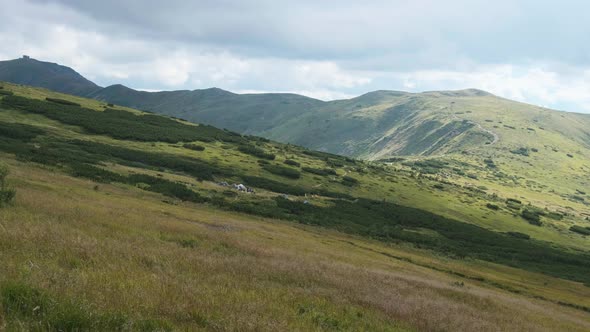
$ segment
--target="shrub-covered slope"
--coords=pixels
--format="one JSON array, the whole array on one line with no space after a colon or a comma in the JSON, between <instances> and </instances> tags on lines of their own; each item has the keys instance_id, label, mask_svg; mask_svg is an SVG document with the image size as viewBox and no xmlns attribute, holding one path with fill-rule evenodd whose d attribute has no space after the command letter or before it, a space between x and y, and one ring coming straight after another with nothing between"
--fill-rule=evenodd
<instances>
[{"instance_id":1,"label":"shrub-covered slope","mask_svg":"<svg viewBox=\"0 0 590 332\"><path fill-rule=\"evenodd\" d=\"M584 330L587 321L590 262L587 237L578 231L589 224L584 220L586 191L576 192L567 211L480 185L489 177L519 181L502 174L503 164L486 158L480 166L452 159L397 159L382 163L363 161L218 129L43 90L3 83L0 99L0 154L14 172L10 179L17 191L16 203L0 210L2 245L0 287L3 319L11 327L65 329L128 329L167 330L200 327L206 329L233 329L249 320L254 329L291 328L394 330L407 328L465 330L482 327L501 319L506 329L533 329L545 326ZM437 278L437 301L411 306L409 298L419 283L395 297L414 313L409 315L385 303L374 290L400 291L384 279L372 290L368 288L392 261L410 269L404 277ZM454 320L426 316L422 308L445 303L483 303L471 313L485 318L474 320L451 307L444 312ZM523 308L518 322L507 303L514 300L549 305L552 318L537 321ZM268 220L245 233L228 234L227 241L191 227L212 216L205 228L215 233L247 226L253 216ZM338 267L327 267L336 279L328 278L325 272L296 272L335 257L350 257L368 255L353 261L336 258ZM202 298L231 300L231 305L256 304L251 309L231 313ZM154 299L154 284L167 285L163 291L179 299L173 308ZM274 238L283 238L294 229L302 230L291 239L311 239L292 247L274 244ZM122 300L118 293L131 298L133 290L145 289L143 307ZM500 309L490 309L481 296L487 291L500 294L492 300ZM355 292L352 284L342 283L337 275L361 282L363 292ZM207 295L199 296L193 278L199 275ZM23 254L29 258L32 273L13 266L23 263ZM264 289L273 290L273 302L262 301ZM204 276L226 279L226 289ZM50 283L52 272L69 283ZM326 244L321 257L307 255ZM91 294L106 289L112 294L102 298ZM211 262L201 275L197 268L204 261ZM348 293L344 302L328 295ZM57 238L79 243L59 246ZM244 270L246 266L265 266L263 270ZM270 319L270 306L278 311ZM46 231L55 222L55 233ZM260 238L258 227L268 233ZM521 149L514 156L525 158ZM15 220L24 220L22 230ZM507 277L517 273L518 281ZM477 187L468 181L481 181Z\"/></svg>"}]
</instances>

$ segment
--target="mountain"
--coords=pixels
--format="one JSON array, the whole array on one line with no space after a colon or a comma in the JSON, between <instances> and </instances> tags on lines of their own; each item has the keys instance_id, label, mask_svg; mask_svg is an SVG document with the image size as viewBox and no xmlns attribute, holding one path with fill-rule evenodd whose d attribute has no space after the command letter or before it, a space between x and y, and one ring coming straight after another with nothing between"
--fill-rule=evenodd
<instances>
[{"instance_id":1,"label":"mountain","mask_svg":"<svg viewBox=\"0 0 590 332\"><path fill-rule=\"evenodd\" d=\"M0 80L43 87L58 91L175 117L228 129L244 134L261 136L286 143L291 143L322 151L371 160L384 159L396 156L441 156L472 151L479 154L505 152L519 147L532 138L539 147L556 146L567 147L569 151L585 151L590 143L590 116L556 111L504 99L480 90L442 91L411 93L396 91L374 91L352 99L326 102L294 94L237 94L216 88L188 91L145 92L118 85L101 88L86 80L69 68L45 62L24 58L2 62L0 66Z\"/></svg>"},{"instance_id":2,"label":"mountain","mask_svg":"<svg viewBox=\"0 0 590 332\"><path fill-rule=\"evenodd\" d=\"M295 144L316 150L370 160L386 159L398 156L443 156L470 153L482 156L512 157L511 151L518 149L546 149L567 151L559 154L552 154L542 160L554 171L558 170L564 156L576 154L584 160L589 155L590 137L590 116L579 114L555 111L498 97L481 90L439 91L412 93L397 91L374 91L352 99L326 102L294 94L237 94L217 88L194 90L152 92L138 91L119 84L101 88L81 76L72 69L55 64L24 57L20 59L0 62L0 80L43 87L58 91L157 113L224 128L244 134L261 136L281 142Z\"/></svg>"},{"instance_id":3,"label":"mountain","mask_svg":"<svg viewBox=\"0 0 590 332\"><path fill-rule=\"evenodd\" d=\"M571 150L563 136L544 129L529 133L514 129L515 136L536 135L563 139L564 147L542 147L530 139L511 151L466 150L456 155L398 157L383 162L358 160L208 126L28 86L0 82L0 322L5 330L137 330L160 331L191 330L338 330L395 331L552 330L587 331L590 324L590 234L587 154L582 147L585 138L574 126L569 133L578 150ZM377 91L354 102L380 102L407 97L405 93ZM451 98L480 98L481 91L453 92ZM547 168L560 157L558 179L548 176ZM460 100L451 105L453 114L462 112ZM506 124L516 127L518 118L512 116Z\"/></svg>"},{"instance_id":4,"label":"mountain","mask_svg":"<svg viewBox=\"0 0 590 332\"><path fill-rule=\"evenodd\" d=\"M324 104L322 101L294 94L236 94L217 88L189 91L146 92L133 90L122 85L114 85L92 93L90 97L100 100L148 111L186 119L190 121L209 124L219 127L226 128L245 134L258 134L276 127L304 112L315 109Z\"/></svg>"},{"instance_id":5,"label":"mountain","mask_svg":"<svg viewBox=\"0 0 590 332\"><path fill-rule=\"evenodd\" d=\"M71 68L53 63L40 61L31 58L26 55L19 59L4 61L0 61L0 80L20 84L46 88L54 91L81 96L85 96L100 89L100 87L83 77Z\"/></svg>"}]
</instances>

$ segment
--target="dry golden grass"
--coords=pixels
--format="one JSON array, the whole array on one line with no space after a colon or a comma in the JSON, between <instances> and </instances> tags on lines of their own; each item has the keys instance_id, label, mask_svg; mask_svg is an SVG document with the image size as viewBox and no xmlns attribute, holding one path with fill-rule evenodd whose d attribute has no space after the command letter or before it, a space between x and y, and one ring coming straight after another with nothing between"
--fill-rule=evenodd
<instances>
[{"instance_id":1,"label":"dry golden grass","mask_svg":"<svg viewBox=\"0 0 590 332\"><path fill-rule=\"evenodd\" d=\"M132 322L153 319L167 323L161 326L182 330L336 330L375 331L384 330L467 331L590 331L590 314L527 296L510 293L493 287L488 283L466 280L434 269L442 269L499 281L514 288L523 289L531 279L529 294L588 306L589 289L577 284L535 274L478 262L453 261L401 246L391 246L326 230L220 211L206 206L189 204L170 205L162 202L162 196L125 186L101 185L94 191L95 183L70 177L7 159L12 172L11 180L18 191L16 205L0 211L0 283L17 282L45 290L59 301L82 303L96 313L122 313ZM29 329L31 322L8 315L2 310L0 316L0 326L10 329ZM404 257L418 264L390 257ZM138 327L128 323L129 330Z\"/></svg>"}]
</instances>

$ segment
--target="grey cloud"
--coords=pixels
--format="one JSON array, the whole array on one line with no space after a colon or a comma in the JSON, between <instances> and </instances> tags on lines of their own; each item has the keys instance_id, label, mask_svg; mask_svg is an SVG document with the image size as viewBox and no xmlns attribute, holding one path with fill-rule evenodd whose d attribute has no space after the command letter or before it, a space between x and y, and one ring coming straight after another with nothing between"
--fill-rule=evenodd
<instances>
[{"instance_id":1,"label":"grey cloud","mask_svg":"<svg viewBox=\"0 0 590 332\"><path fill-rule=\"evenodd\" d=\"M237 91L297 91L326 98L359 94L373 89L427 90L477 87L491 90L503 96L550 105L571 105L590 110L590 100L587 93L590 89L590 44L582 42L590 32L585 17L590 5L580 1L563 0L559 3L527 0L515 1L462 0L334 1L301 0L297 2L277 1L137 1L36 0L24 1L0 0L0 7L11 9L0 12L0 45L11 45L0 49L0 56L7 58L18 56L23 53L71 66L100 84L123 83L137 88L154 89L200 88L216 86ZM508 89L505 82L511 82L516 88Z\"/></svg>"},{"instance_id":2,"label":"grey cloud","mask_svg":"<svg viewBox=\"0 0 590 332\"><path fill-rule=\"evenodd\" d=\"M491 63L527 60L531 58L565 60L581 64L590 64L590 45L581 42L590 31L590 24L585 21L584 14L590 6L578 1L561 1L559 17L554 14L555 3L539 1L492 1L475 0L435 1L431 0L411 1L276 1L118 1L59 0L58 2L100 22L109 33L150 39L173 40L229 49L238 54L301 59L349 61L365 67L381 63L410 67L442 67L456 65L457 59L466 58L476 62Z\"/></svg>"}]
</instances>

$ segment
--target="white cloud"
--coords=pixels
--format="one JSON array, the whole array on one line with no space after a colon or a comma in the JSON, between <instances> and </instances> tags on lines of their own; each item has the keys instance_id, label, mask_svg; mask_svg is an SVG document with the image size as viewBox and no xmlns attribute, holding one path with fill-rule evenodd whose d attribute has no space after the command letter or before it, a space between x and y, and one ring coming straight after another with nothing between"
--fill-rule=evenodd
<instances>
[{"instance_id":1,"label":"white cloud","mask_svg":"<svg viewBox=\"0 0 590 332\"><path fill-rule=\"evenodd\" d=\"M528 6L537 2L502 2L491 7L483 1L453 1L442 6L436 1L389 1L367 4L340 2L327 5L303 0L288 11L274 2L261 2L256 6L244 3L189 4L171 0L170 4L156 6L151 12L143 1L101 3L77 1L66 6L46 1L18 1L0 0L0 7L11 9L0 12L0 45L11 45L0 50L0 58L17 58L22 54L72 67L88 78L102 85L119 83L151 90L204 88L215 86L234 91L294 92L325 100L347 98L378 89L443 90L477 87L507 98L569 110L590 112L590 62L587 58L587 45L572 37L573 31L588 32L588 25L574 18L578 11L568 8L569 26L556 25L550 32L543 18L548 8L539 6L540 16L534 19L523 14ZM497 40L491 36L510 30ZM215 21L207 17L216 12Z\"/></svg>"},{"instance_id":2,"label":"white cloud","mask_svg":"<svg viewBox=\"0 0 590 332\"><path fill-rule=\"evenodd\" d=\"M428 70L397 74L401 80L415 82L414 89L425 90L476 88L485 90L500 96L515 100L558 108L562 105L576 105L577 109L568 109L569 111L590 112L590 68L586 69L568 70L568 74L564 75L552 69L550 65L536 64L530 64L525 66L503 65L485 65L468 72L456 71Z\"/></svg>"}]
</instances>

